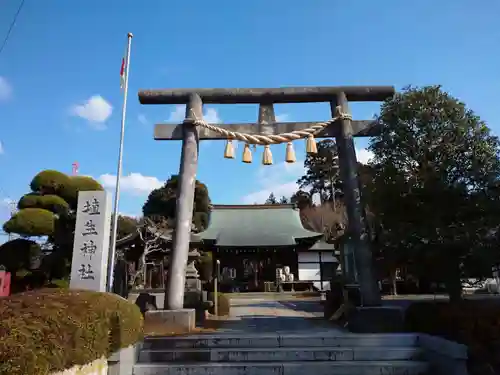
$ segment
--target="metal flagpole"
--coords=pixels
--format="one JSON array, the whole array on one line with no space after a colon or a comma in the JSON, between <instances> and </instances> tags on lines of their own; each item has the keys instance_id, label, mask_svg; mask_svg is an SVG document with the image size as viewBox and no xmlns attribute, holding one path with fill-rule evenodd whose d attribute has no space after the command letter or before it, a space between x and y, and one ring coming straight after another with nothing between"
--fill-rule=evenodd
<instances>
[{"instance_id":1,"label":"metal flagpole","mask_svg":"<svg viewBox=\"0 0 500 375\"><path fill-rule=\"evenodd\" d=\"M118 221L118 210L120 194L120 182L122 171L123 150L126 114L128 89L128 83L130 63L131 42L133 35L132 33L128 33L128 39L126 55L124 85L123 87L124 91L124 97L122 109L120 140L116 182L114 200L114 206L112 228L108 269L108 281L107 290L112 293L114 277L114 270L116 250L117 229Z\"/></svg>"}]
</instances>

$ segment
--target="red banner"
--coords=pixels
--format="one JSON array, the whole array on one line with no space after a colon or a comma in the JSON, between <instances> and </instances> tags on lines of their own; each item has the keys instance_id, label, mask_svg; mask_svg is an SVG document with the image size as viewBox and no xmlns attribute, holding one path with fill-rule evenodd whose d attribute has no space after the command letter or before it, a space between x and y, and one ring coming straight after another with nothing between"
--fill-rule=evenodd
<instances>
[{"instance_id":1,"label":"red banner","mask_svg":"<svg viewBox=\"0 0 500 375\"><path fill-rule=\"evenodd\" d=\"M9 272L5 271L0 271L0 297L5 297L10 295L11 278L11 274Z\"/></svg>"}]
</instances>

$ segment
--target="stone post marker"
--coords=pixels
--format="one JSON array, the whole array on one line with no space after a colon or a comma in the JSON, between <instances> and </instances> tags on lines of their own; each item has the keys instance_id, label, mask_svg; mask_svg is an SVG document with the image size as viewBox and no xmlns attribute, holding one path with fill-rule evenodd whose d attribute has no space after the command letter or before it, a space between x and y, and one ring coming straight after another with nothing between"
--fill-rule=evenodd
<instances>
[{"instance_id":1,"label":"stone post marker","mask_svg":"<svg viewBox=\"0 0 500 375\"><path fill-rule=\"evenodd\" d=\"M70 289L82 289L95 291L106 292L106 288L110 234L111 204L110 194L105 191L86 191L78 193L78 201L73 252L70 285Z\"/></svg>"}]
</instances>

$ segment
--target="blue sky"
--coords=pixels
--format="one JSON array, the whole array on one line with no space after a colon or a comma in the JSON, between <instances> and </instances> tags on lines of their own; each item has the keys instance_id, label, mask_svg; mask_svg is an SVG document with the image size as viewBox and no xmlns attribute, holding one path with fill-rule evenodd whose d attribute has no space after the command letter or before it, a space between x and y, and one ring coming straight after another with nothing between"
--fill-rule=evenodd
<instances>
[{"instance_id":1,"label":"blue sky","mask_svg":"<svg viewBox=\"0 0 500 375\"><path fill-rule=\"evenodd\" d=\"M0 205L0 223L8 217L7 199L16 199L28 191L30 179L41 169L56 169L70 174L73 162L78 161L81 174L94 176L108 187L113 187L116 167L122 95L119 86L119 70L128 32L134 32L131 61L122 192L120 212L138 215L148 192L179 170L180 143L153 141L153 124L170 120L179 121L179 108L172 106L140 106L137 97L138 88L214 87L270 87L312 85L394 85L398 90L407 85L443 84L444 88L464 101L486 121L495 133L499 134L500 42L500 2L491 0L474 4L464 0L375 1L299 0L203 1L99 1L27 0L4 51L0 55ZM295 189L294 183L303 170L303 164L284 165L284 146L273 147L275 166L262 167L260 151L252 165L242 164L240 154L236 160L223 160L224 142L206 142L201 145L198 179L207 184L214 203L261 203L270 192L288 195ZM276 114L291 121L327 120L330 116L327 104L276 105ZM226 122L254 122L257 117L257 105L206 107L207 118ZM4 36L21 0L2 0L0 7L0 41ZM378 111L378 104L356 104L351 107L354 119L369 119ZM365 159L367 140L357 142L360 157ZM296 142L298 159L304 160L303 142Z\"/></svg>"}]
</instances>

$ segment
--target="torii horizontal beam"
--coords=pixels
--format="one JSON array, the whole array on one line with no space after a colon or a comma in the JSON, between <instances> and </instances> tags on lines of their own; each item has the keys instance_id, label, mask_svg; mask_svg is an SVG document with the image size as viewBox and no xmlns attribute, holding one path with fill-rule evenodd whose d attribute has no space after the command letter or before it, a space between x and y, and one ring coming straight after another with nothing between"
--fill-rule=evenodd
<instances>
[{"instance_id":1,"label":"torii horizontal beam","mask_svg":"<svg viewBox=\"0 0 500 375\"><path fill-rule=\"evenodd\" d=\"M219 88L167 89L139 90L138 96L141 104L187 104L191 95L195 93L199 96L204 104L240 104L283 103L328 102L341 93L345 94L348 101L356 102L375 101L383 101L391 97L395 94L395 88L392 86L357 86L335 87L309 87L264 88Z\"/></svg>"},{"instance_id":2,"label":"torii horizontal beam","mask_svg":"<svg viewBox=\"0 0 500 375\"><path fill-rule=\"evenodd\" d=\"M229 131L246 133L251 134L271 134L276 135L304 129L314 125L319 124L319 122L276 122L278 123L260 124L251 123L231 124L213 124ZM154 130L154 140L183 140L183 124L178 125L170 124L156 124ZM370 137L380 134L380 126L372 120L352 121L352 129L354 137ZM198 132L200 140L216 140L227 139L224 135L199 127ZM340 135L340 128L336 126L328 126L319 133L314 136L317 138L332 138Z\"/></svg>"}]
</instances>

